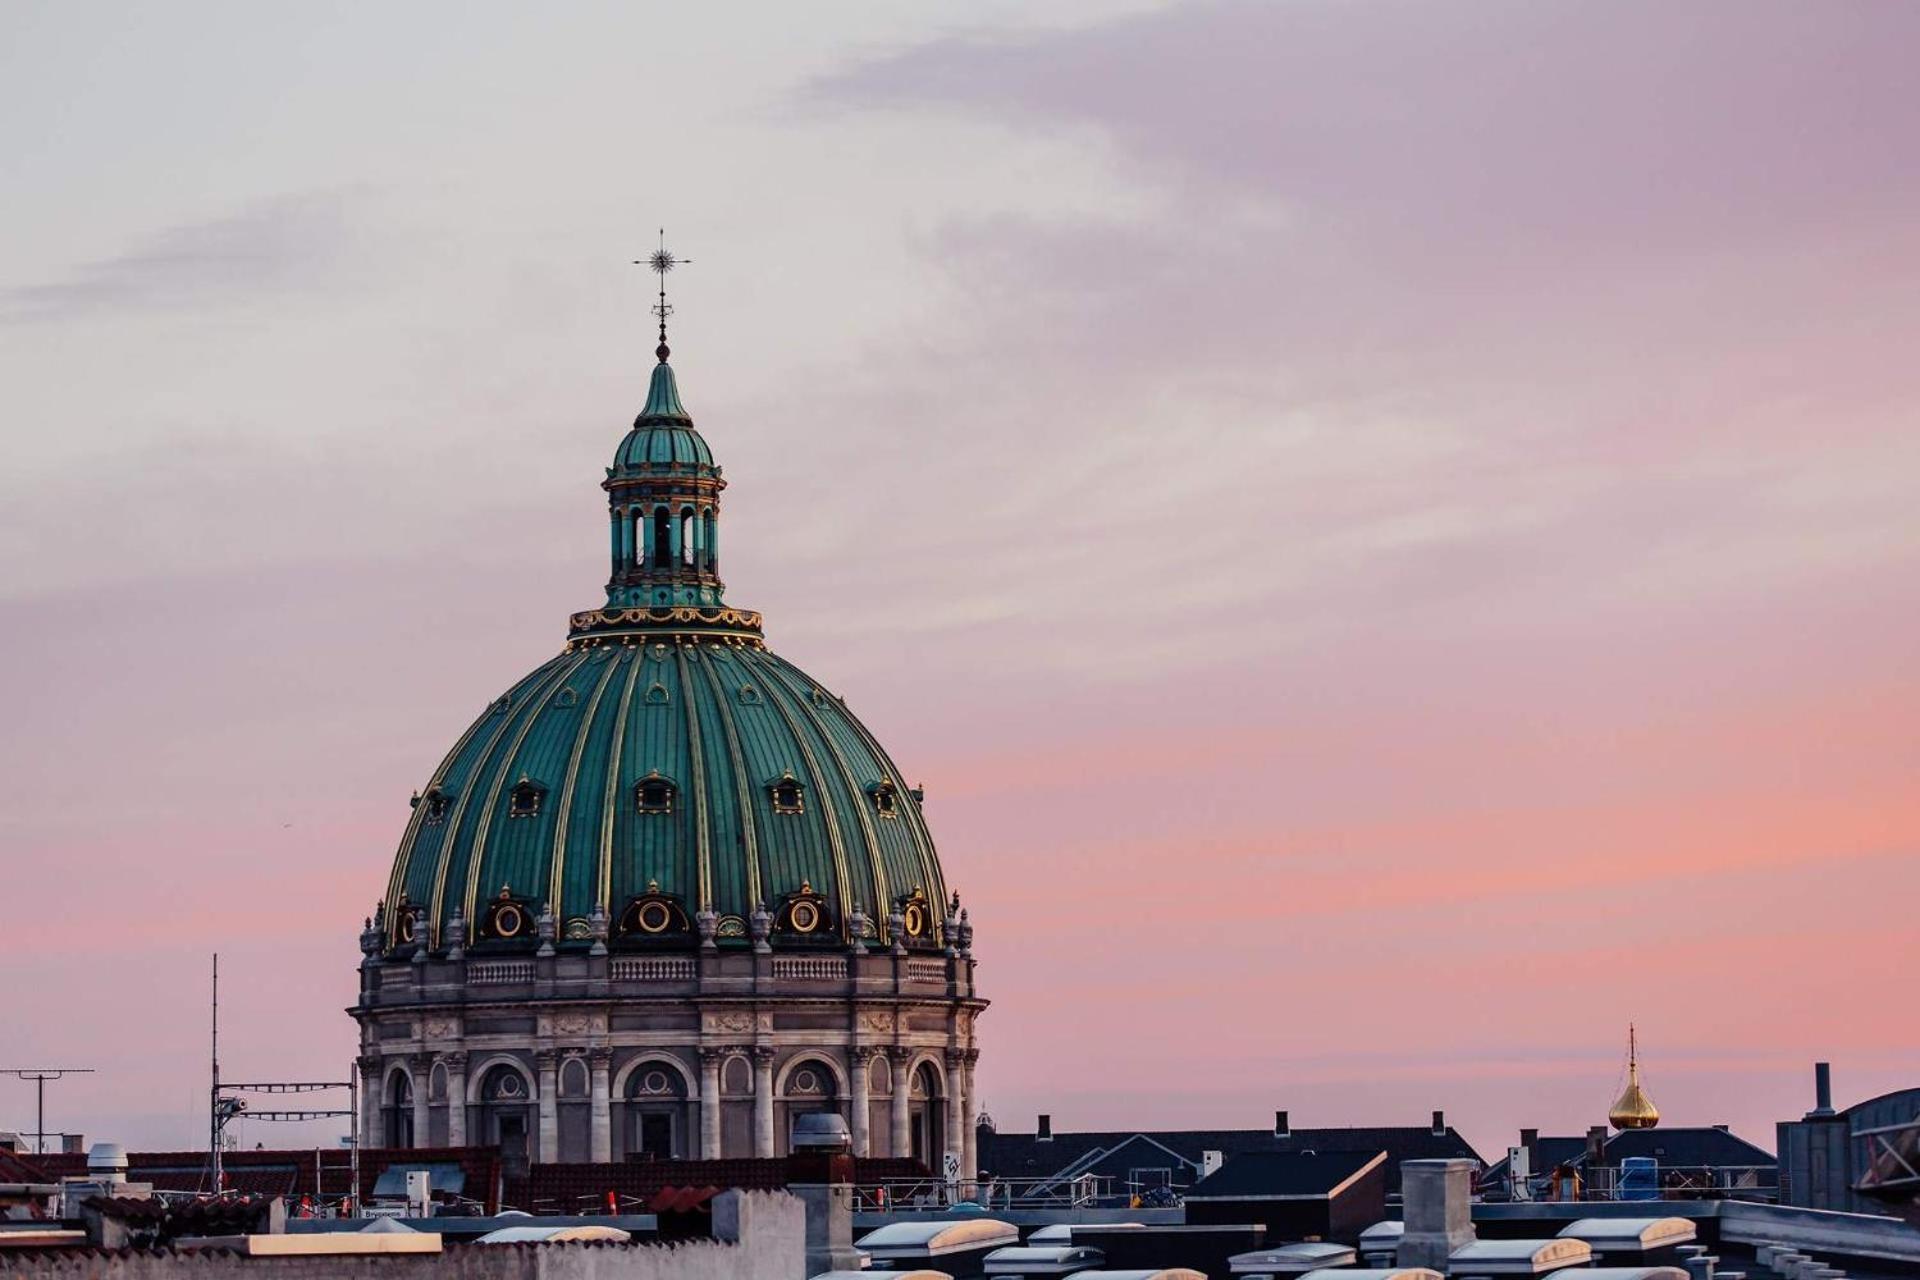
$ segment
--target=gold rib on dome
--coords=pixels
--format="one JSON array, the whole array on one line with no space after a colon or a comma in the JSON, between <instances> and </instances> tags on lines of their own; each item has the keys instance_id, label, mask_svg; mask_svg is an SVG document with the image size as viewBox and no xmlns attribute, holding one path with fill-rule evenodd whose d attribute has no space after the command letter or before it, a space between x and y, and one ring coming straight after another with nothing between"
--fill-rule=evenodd
<instances>
[{"instance_id":1,"label":"gold rib on dome","mask_svg":"<svg viewBox=\"0 0 1920 1280\"><path fill-rule=\"evenodd\" d=\"M1658 1125L1660 1114L1640 1082L1637 1060L1637 1032L1630 1023L1628 1079L1627 1085L1609 1112L1609 1121L1617 1130L1650 1129Z\"/></svg>"}]
</instances>

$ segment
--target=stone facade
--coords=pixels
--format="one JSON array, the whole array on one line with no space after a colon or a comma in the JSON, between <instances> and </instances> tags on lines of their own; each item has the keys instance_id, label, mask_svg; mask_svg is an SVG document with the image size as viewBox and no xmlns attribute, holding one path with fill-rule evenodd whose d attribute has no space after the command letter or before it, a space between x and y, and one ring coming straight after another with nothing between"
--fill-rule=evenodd
<instances>
[{"instance_id":1,"label":"stone facade","mask_svg":"<svg viewBox=\"0 0 1920 1280\"><path fill-rule=\"evenodd\" d=\"M359 999L351 1011L359 1025L363 1134L385 1146L499 1145L509 1158L543 1162L608 1162L640 1157L716 1158L785 1155L793 1119L810 1111L837 1110L850 1124L856 1156L916 1156L938 1173L948 1156L969 1179L975 1166L974 1018L987 1002L976 997L971 951L730 951L434 957L420 951L405 959L380 952L378 935L366 942Z\"/></svg>"}]
</instances>

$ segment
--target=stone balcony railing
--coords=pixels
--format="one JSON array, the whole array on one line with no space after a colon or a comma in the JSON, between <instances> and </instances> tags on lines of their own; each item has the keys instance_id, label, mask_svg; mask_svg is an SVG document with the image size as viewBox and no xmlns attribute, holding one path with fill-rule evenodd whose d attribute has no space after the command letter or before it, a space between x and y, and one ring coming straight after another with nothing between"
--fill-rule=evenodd
<instances>
[{"instance_id":1,"label":"stone balcony railing","mask_svg":"<svg viewBox=\"0 0 1920 1280\"><path fill-rule=\"evenodd\" d=\"M689 981L697 977L697 963L691 957L617 957L610 964L610 977L616 981Z\"/></svg>"}]
</instances>

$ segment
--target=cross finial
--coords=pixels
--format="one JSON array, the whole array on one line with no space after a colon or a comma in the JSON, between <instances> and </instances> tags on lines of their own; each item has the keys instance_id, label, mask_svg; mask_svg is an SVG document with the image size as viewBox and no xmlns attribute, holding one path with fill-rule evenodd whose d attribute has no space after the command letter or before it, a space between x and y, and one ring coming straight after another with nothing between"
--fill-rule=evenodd
<instances>
[{"instance_id":1,"label":"cross finial","mask_svg":"<svg viewBox=\"0 0 1920 1280\"><path fill-rule=\"evenodd\" d=\"M667 301L664 285L666 274L682 263L690 263L691 259L677 258L664 244L664 228L661 228L658 248L645 260L635 260L636 265L646 265L659 276L658 303L651 309L659 319L659 343L655 353L660 363L665 364L671 352L667 344L666 321L674 310Z\"/></svg>"}]
</instances>

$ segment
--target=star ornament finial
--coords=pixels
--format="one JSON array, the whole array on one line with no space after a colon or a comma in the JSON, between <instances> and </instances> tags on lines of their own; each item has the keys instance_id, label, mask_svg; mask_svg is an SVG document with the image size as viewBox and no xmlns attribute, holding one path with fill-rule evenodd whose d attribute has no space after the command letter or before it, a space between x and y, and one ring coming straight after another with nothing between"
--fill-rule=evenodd
<instances>
[{"instance_id":1,"label":"star ornament finial","mask_svg":"<svg viewBox=\"0 0 1920 1280\"><path fill-rule=\"evenodd\" d=\"M663 228L661 228L658 248L644 260L635 260L635 265L645 265L660 277L658 301L652 310L659 320L659 343L655 353L660 363L665 363L670 355L666 335L666 320L674 311L667 301L665 291L665 276L678 265L690 263L691 259L678 258L665 246Z\"/></svg>"}]
</instances>

